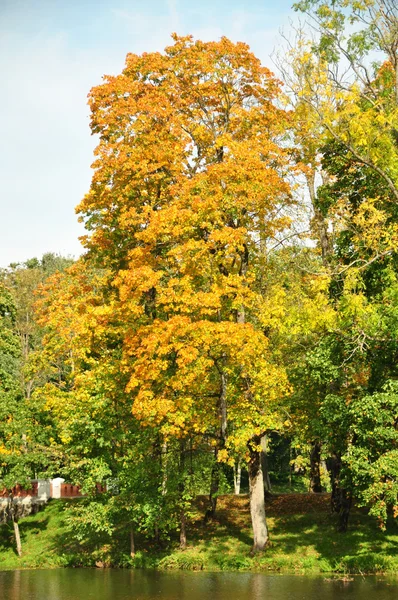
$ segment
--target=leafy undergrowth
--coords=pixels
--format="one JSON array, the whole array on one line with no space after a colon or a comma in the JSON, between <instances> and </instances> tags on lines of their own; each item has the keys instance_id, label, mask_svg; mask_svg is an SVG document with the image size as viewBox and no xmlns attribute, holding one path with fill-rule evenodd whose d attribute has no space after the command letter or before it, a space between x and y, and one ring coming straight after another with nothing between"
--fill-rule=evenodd
<instances>
[{"instance_id":1,"label":"leafy undergrowth","mask_svg":"<svg viewBox=\"0 0 398 600\"><path fill-rule=\"evenodd\" d=\"M268 523L270 531L271 544L263 554L250 557L251 534L248 496L223 496L219 498L217 518L205 525L203 521L205 498L199 498L195 504L195 516L188 528L188 547L184 552L178 549L177 539L169 541L162 549L137 535L136 543L138 550L134 561L128 554L129 531L121 529L109 543L91 545L75 542L65 519L65 508L70 502L53 501L41 512L21 520L20 525L24 555L18 559L14 549L12 530L9 526L2 526L0 542L0 569L70 566L103 566L171 569L280 572L287 573L398 573L398 526L390 522L386 532L380 531L374 521L362 511L354 510L351 516L349 530L346 534L336 533L334 520L329 514L329 495L290 494L273 497L267 504Z\"/></svg>"}]
</instances>

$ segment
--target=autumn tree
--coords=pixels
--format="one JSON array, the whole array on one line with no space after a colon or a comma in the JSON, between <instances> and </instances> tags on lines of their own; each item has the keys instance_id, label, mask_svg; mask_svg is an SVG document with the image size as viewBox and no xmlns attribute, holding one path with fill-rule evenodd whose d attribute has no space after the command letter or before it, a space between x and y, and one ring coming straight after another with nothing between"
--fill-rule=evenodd
<instances>
[{"instance_id":1,"label":"autumn tree","mask_svg":"<svg viewBox=\"0 0 398 600\"><path fill-rule=\"evenodd\" d=\"M184 440L190 432L207 436L215 454L210 509L214 513L219 462L227 460L234 450L244 451L248 461L255 550L264 548L267 541L260 456L260 438L266 429L279 426L281 419L280 402L288 387L283 368L273 360L261 322L256 315L263 298L255 280L258 263L266 264L267 244L290 224L285 209L291 202L289 187L284 178L289 159L282 143L287 125L287 115L277 106L279 83L242 43L234 44L225 38L218 42L206 43L174 35L174 44L161 54L128 55L124 71L117 77L106 77L104 83L91 91L92 131L100 136L91 190L77 209L88 231L85 241L88 251L87 260L109 269L109 286L116 291L115 308L124 327L121 369L128 377L126 391L130 395L133 414L145 426L160 427L164 444L174 437Z\"/></svg>"}]
</instances>

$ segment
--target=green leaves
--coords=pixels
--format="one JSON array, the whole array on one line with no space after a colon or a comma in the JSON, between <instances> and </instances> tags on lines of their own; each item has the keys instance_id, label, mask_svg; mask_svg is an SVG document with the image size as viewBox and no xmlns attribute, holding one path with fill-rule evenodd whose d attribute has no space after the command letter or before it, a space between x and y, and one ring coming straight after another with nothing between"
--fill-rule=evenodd
<instances>
[{"instance_id":1,"label":"green leaves","mask_svg":"<svg viewBox=\"0 0 398 600\"><path fill-rule=\"evenodd\" d=\"M378 519L380 526L384 528L387 520L389 508L393 508L396 517L398 502L398 391L396 382L388 382L385 386L385 391L368 396L352 401L347 408L347 415L350 423L348 436L350 441L343 458L345 464L350 473L358 501L362 504L370 507L370 513Z\"/></svg>"}]
</instances>

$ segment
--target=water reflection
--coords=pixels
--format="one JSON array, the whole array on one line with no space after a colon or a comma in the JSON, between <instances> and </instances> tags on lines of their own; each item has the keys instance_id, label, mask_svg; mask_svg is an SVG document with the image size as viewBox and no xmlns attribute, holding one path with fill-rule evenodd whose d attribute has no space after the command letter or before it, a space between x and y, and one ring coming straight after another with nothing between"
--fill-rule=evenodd
<instances>
[{"instance_id":1,"label":"water reflection","mask_svg":"<svg viewBox=\"0 0 398 600\"><path fill-rule=\"evenodd\" d=\"M351 582L320 577L281 576L246 573L160 573L153 571L103 570L77 569L59 569L57 570L0 572L0 597L9 600L177 600L337 600L345 599L354 600L395 600L398 596L398 582L393 580L355 577Z\"/></svg>"}]
</instances>

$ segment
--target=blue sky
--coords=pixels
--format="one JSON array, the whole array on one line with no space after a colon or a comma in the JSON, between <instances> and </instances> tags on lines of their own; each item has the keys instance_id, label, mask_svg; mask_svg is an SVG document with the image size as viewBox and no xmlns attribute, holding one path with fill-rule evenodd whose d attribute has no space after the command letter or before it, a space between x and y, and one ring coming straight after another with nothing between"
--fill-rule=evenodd
<instances>
[{"instance_id":1,"label":"blue sky","mask_svg":"<svg viewBox=\"0 0 398 600\"><path fill-rule=\"evenodd\" d=\"M236 0L204 0L200 1L180 0L0 0L0 68L2 74L0 168L0 267L51 251L78 256L82 250L77 237L83 233L83 227L78 224L74 209L90 185L92 160L95 140L90 133L87 94L91 87L99 83L103 74L117 74L122 70L126 53L161 50L170 43L170 33L189 34L204 40L217 39L225 35L236 41L246 41L265 65L273 67L269 55L280 42L279 30L289 31L289 19L295 19L295 14L291 9L292 0L254 0L247 2Z\"/></svg>"}]
</instances>

